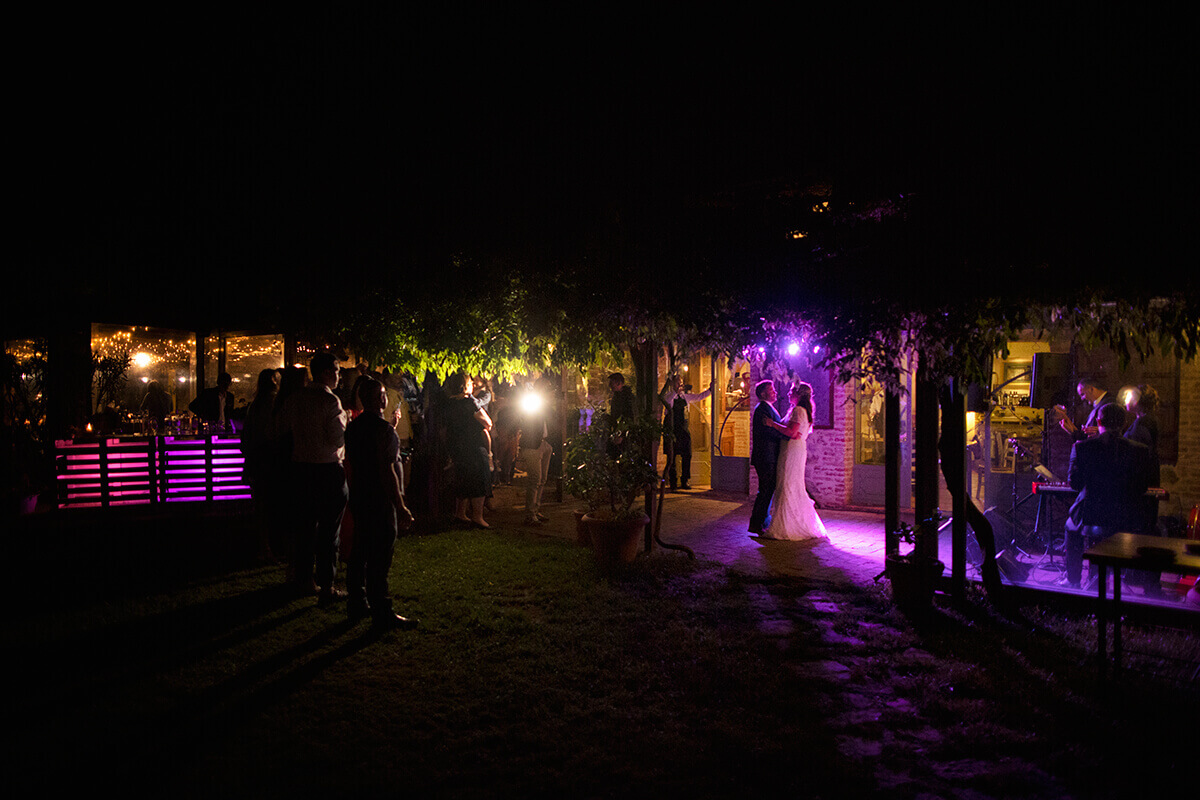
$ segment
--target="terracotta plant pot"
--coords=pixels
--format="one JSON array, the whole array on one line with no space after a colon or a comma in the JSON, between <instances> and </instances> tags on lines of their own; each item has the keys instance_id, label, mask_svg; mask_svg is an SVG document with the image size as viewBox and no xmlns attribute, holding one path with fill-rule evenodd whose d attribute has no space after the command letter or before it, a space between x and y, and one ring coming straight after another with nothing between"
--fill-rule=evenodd
<instances>
[{"instance_id":1,"label":"terracotta plant pot","mask_svg":"<svg viewBox=\"0 0 1200 800\"><path fill-rule=\"evenodd\" d=\"M622 563L633 563L640 549L642 535L649 518L644 514L628 519L615 520L600 518L588 513L582 518L581 523L586 529L597 559L604 567Z\"/></svg>"},{"instance_id":2,"label":"terracotta plant pot","mask_svg":"<svg viewBox=\"0 0 1200 800\"><path fill-rule=\"evenodd\" d=\"M591 539L589 529L583 522L584 516L588 513L588 509L576 509L574 512L576 524L577 542L580 546L587 547L591 547Z\"/></svg>"},{"instance_id":3,"label":"terracotta plant pot","mask_svg":"<svg viewBox=\"0 0 1200 800\"><path fill-rule=\"evenodd\" d=\"M22 495L18 500L18 513L24 515L35 513L39 499L39 494Z\"/></svg>"}]
</instances>

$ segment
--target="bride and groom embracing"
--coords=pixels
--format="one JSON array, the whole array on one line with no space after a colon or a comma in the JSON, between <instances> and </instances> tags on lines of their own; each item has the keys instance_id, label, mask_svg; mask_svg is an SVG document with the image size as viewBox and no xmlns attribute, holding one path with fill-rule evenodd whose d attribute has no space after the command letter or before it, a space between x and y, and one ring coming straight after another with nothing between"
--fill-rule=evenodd
<instances>
[{"instance_id":1,"label":"bride and groom embracing","mask_svg":"<svg viewBox=\"0 0 1200 800\"><path fill-rule=\"evenodd\" d=\"M789 395L792 406L785 425L772 405L777 400L777 391L772 380L764 380L755 385L755 392L759 402L753 411L751 462L758 476L759 484L749 526L750 533L765 538L795 540L827 537L826 530L805 487L806 443L813 426L812 387L800 381L792 385Z\"/></svg>"}]
</instances>

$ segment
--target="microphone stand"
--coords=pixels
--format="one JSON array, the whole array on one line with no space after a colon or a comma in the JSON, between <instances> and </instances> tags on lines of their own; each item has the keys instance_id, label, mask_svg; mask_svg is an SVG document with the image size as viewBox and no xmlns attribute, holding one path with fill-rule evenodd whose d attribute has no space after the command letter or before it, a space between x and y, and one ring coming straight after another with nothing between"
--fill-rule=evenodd
<instances>
[{"instance_id":1,"label":"microphone stand","mask_svg":"<svg viewBox=\"0 0 1200 800\"><path fill-rule=\"evenodd\" d=\"M1040 522L1044 509L1048 510L1048 495L1033 492L1032 487L1030 493L1017 502L1017 473L1016 464L1018 455L1023 455L1035 462L1035 471L1043 465L1038 463L1036 457L1025 448L1015 436L1008 440L1008 444L1012 446L1014 453L1013 458L1014 462L1013 485L1012 493L1013 501L1013 516L1014 544L1015 542L1016 520L1016 507L1022 505L1036 494L1038 502L1033 533L1041 542L1047 546L1047 553L1053 561L1052 549L1041 535L1041 527Z\"/></svg>"}]
</instances>

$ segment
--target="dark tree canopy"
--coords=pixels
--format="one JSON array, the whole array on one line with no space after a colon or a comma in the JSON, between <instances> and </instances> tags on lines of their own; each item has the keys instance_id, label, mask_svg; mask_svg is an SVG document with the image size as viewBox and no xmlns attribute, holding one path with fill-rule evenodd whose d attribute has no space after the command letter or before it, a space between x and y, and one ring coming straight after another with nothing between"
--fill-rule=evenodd
<instances>
[{"instance_id":1,"label":"dark tree canopy","mask_svg":"<svg viewBox=\"0 0 1200 800\"><path fill-rule=\"evenodd\" d=\"M742 341L766 318L811 313L846 330L978 301L986 313L1037 304L1086 309L1098 297L1144 304L1152 296L1195 295L1195 125L1181 109L1195 93L1195 68L1157 25L1052 18L938 17L936 27L910 10L839 25L812 17L751 20L753 47L735 47L736 22L681 39L675 20L647 18L637 31L601 22L552 34L541 19L446 18L431 8L282 20L270 12L244 9L237 20L161 17L161 36L112 11L49 24L33 9L23 13L17 54L29 67L14 99L15 272L0 309L7 337L59 320L104 320L194 328L306 330L376 340L429 333L427 344L486 335L501 355L529 347L540 360L551 343L582 355L607 342L654 332L712 345Z\"/></svg>"}]
</instances>

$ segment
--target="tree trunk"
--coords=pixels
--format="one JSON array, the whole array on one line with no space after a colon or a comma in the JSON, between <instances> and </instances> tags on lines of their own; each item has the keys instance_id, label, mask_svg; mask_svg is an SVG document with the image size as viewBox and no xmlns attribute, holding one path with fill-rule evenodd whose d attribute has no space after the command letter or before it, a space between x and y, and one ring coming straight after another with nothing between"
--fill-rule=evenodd
<instances>
[{"instance_id":1,"label":"tree trunk","mask_svg":"<svg viewBox=\"0 0 1200 800\"><path fill-rule=\"evenodd\" d=\"M635 374L635 413L642 416L656 414L657 386L658 377L657 371L659 347L658 343L648 340L634 345L631 351ZM654 518L653 510L654 496L653 487L647 486L645 494L644 509L649 521ZM646 522L644 534L644 549L648 552L652 549L653 535L653 527L650 521ZM651 452L645 455L656 464L658 444L656 440L651 446Z\"/></svg>"}]
</instances>

